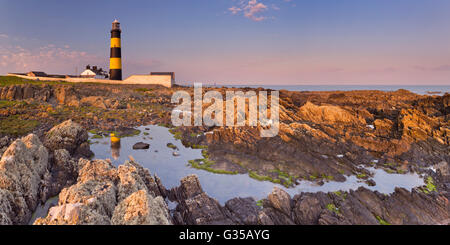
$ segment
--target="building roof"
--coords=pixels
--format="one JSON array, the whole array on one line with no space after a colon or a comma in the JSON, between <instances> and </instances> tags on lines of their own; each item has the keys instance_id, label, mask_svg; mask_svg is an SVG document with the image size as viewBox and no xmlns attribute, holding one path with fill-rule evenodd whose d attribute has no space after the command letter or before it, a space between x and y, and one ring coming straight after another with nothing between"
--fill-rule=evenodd
<instances>
[{"instance_id":1,"label":"building roof","mask_svg":"<svg viewBox=\"0 0 450 245\"><path fill-rule=\"evenodd\" d=\"M82 76L94 76L98 74L93 71L89 69L87 69L80 74Z\"/></svg>"},{"instance_id":2,"label":"building roof","mask_svg":"<svg viewBox=\"0 0 450 245\"><path fill-rule=\"evenodd\" d=\"M42 77L46 77L48 75L44 72L40 71L32 71L27 74L31 73L35 75L36 76Z\"/></svg>"}]
</instances>

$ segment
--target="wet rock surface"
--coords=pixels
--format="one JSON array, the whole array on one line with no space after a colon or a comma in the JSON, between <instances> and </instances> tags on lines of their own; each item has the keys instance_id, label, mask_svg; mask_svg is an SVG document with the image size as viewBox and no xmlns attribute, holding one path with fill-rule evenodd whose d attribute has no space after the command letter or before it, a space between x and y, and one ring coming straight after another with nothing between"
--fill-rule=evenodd
<instances>
[{"instance_id":1,"label":"wet rock surface","mask_svg":"<svg viewBox=\"0 0 450 245\"><path fill-rule=\"evenodd\" d=\"M134 144L132 148L136 150L137 149L149 149L150 146L151 145L143 142L139 142L135 144Z\"/></svg>"}]
</instances>

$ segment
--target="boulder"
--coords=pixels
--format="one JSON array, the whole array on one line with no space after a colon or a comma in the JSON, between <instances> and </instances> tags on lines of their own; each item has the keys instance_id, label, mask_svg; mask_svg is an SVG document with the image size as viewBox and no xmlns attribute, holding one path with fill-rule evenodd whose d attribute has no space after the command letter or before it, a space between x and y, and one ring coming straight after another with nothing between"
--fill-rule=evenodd
<instances>
[{"instance_id":1,"label":"boulder","mask_svg":"<svg viewBox=\"0 0 450 245\"><path fill-rule=\"evenodd\" d=\"M274 187L273 191L268 196L268 200L269 200L272 207L282 212L288 216L292 215L291 214L291 198L289 194L283 190L277 187Z\"/></svg>"},{"instance_id":2,"label":"boulder","mask_svg":"<svg viewBox=\"0 0 450 245\"><path fill-rule=\"evenodd\" d=\"M181 181L181 186L171 189L169 196L173 199L174 197L178 204L174 216L178 224L201 225L235 224L230 218L230 214L228 210L220 205L218 201L208 196L202 189L197 176L195 175L191 175L183 178Z\"/></svg>"},{"instance_id":3,"label":"boulder","mask_svg":"<svg viewBox=\"0 0 450 245\"><path fill-rule=\"evenodd\" d=\"M48 152L37 136L31 133L30 135L16 140L7 148L0 161L0 206L1 220L6 223L21 224L26 224L31 217L31 215L39 203L46 200L47 195L45 186L50 184L45 181L48 171Z\"/></svg>"},{"instance_id":4,"label":"boulder","mask_svg":"<svg viewBox=\"0 0 450 245\"><path fill-rule=\"evenodd\" d=\"M144 190L140 190L130 195L125 199L120 202L115 208L114 213L112 217L112 224L117 225L168 225L172 224L171 219L167 205L164 200L161 196L155 198L151 196Z\"/></svg>"},{"instance_id":5,"label":"boulder","mask_svg":"<svg viewBox=\"0 0 450 245\"><path fill-rule=\"evenodd\" d=\"M225 203L225 207L231 212L231 216L234 222L238 224L249 225L256 225L258 222L258 213L261 209L256 205L256 201L251 197L243 198L238 197L229 200Z\"/></svg>"},{"instance_id":6,"label":"boulder","mask_svg":"<svg viewBox=\"0 0 450 245\"><path fill-rule=\"evenodd\" d=\"M80 125L76 123L71 120L68 120L54 127L49 131L45 135L44 144L49 150L54 151L60 149L65 149L72 155L81 154L85 157L90 157L94 154L88 149L85 149L89 146L87 142L88 138L88 134L86 130Z\"/></svg>"},{"instance_id":7,"label":"boulder","mask_svg":"<svg viewBox=\"0 0 450 245\"><path fill-rule=\"evenodd\" d=\"M143 142L137 142L139 143L135 143L132 148L136 150L139 149L149 149L150 146L151 145Z\"/></svg>"},{"instance_id":8,"label":"boulder","mask_svg":"<svg viewBox=\"0 0 450 245\"><path fill-rule=\"evenodd\" d=\"M58 206L51 207L46 218L40 218L35 221L33 225L110 225L110 220L106 216L102 215L91 209L86 205L82 203L71 203Z\"/></svg>"}]
</instances>

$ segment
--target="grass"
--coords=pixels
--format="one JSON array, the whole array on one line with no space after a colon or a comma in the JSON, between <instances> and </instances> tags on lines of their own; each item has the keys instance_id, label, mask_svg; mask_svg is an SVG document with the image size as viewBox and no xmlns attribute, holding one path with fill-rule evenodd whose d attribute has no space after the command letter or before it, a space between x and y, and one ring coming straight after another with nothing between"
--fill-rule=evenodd
<instances>
[{"instance_id":1,"label":"grass","mask_svg":"<svg viewBox=\"0 0 450 245\"><path fill-rule=\"evenodd\" d=\"M194 138L197 137L197 136L202 134L203 133L198 133L192 132L191 134L190 132L190 137Z\"/></svg>"},{"instance_id":2,"label":"grass","mask_svg":"<svg viewBox=\"0 0 450 245\"><path fill-rule=\"evenodd\" d=\"M192 147L190 148L197 149L206 149L209 147L205 145L198 145L194 144L190 146Z\"/></svg>"},{"instance_id":3,"label":"grass","mask_svg":"<svg viewBox=\"0 0 450 245\"><path fill-rule=\"evenodd\" d=\"M260 201L259 199L256 203L257 206L259 207L263 207L263 200L261 199Z\"/></svg>"},{"instance_id":4,"label":"grass","mask_svg":"<svg viewBox=\"0 0 450 245\"><path fill-rule=\"evenodd\" d=\"M359 173L361 174L357 174L356 177L359 179L363 179L367 177L367 175L363 173Z\"/></svg>"},{"instance_id":5,"label":"grass","mask_svg":"<svg viewBox=\"0 0 450 245\"><path fill-rule=\"evenodd\" d=\"M384 220L379 216L376 216L376 218L378 221L380 225L391 225L391 224Z\"/></svg>"},{"instance_id":6,"label":"grass","mask_svg":"<svg viewBox=\"0 0 450 245\"><path fill-rule=\"evenodd\" d=\"M1 119L0 120L0 134L12 135L17 136L21 136L31 132L39 125L39 122L35 120L31 120L23 118L19 115L11 115L11 116Z\"/></svg>"},{"instance_id":7,"label":"grass","mask_svg":"<svg viewBox=\"0 0 450 245\"><path fill-rule=\"evenodd\" d=\"M19 104L27 104L24 102L12 101L4 100L0 100L0 109L9 108L9 107L13 107Z\"/></svg>"},{"instance_id":8,"label":"grass","mask_svg":"<svg viewBox=\"0 0 450 245\"><path fill-rule=\"evenodd\" d=\"M262 181L269 181L273 182L273 179L269 176L260 175L253 171L249 170L249 177L250 177L257 180Z\"/></svg>"},{"instance_id":9,"label":"grass","mask_svg":"<svg viewBox=\"0 0 450 245\"><path fill-rule=\"evenodd\" d=\"M138 92L143 92L152 91L152 89L144 88L138 88L134 90Z\"/></svg>"},{"instance_id":10,"label":"grass","mask_svg":"<svg viewBox=\"0 0 450 245\"><path fill-rule=\"evenodd\" d=\"M207 171L212 173L221 174L228 174L233 175L239 173L236 171L230 171L219 169L215 169L211 167L215 164L215 162L208 159L197 159L195 160L190 160L188 161L191 167L198 169Z\"/></svg>"},{"instance_id":11,"label":"grass","mask_svg":"<svg viewBox=\"0 0 450 245\"><path fill-rule=\"evenodd\" d=\"M429 175L425 181L426 185L424 190L423 191L427 194L434 191L435 192L437 192L437 189L434 183L434 181L432 177L430 176Z\"/></svg>"},{"instance_id":12,"label":"grass","mask_svg":"<svg viewBox=\"0 0 450 245\"><path fill-rule=\"evenodd\" d=\"M331 204L327 204L326 208L330 211L336 214L340 214L340 212L339 208L337 208L334 204L330 203Z\"/></svg>"},{"instance_id":13,"label":"grass","mask_svg":"<svg viewBox=\"0 0 450 245\"><path fill-rule=\"evenodd\" d=\"M0 87L5 86L23 84L32 84L36 85L45 84L70 84L70 83L59 81L38 81L21 78L13 76L0 76Z\"/></svg>"},{"instance_id":14,"label":"grass","mask_svg":"<svg viewBox=\"0 0 450 245\"><path fill-rule=\"evenodd\" d=\"M158 126L169 128L171 127L171 125L166 123L158 123Z\"/></svg>"},{"instance_id":15,"label":"grass","mask_svg":"<svg viewBox=\"0 0 450 245\"><path fill-rule=\"evenodd\" d=\"M336 195L339 196L343 195L342 194L341 191L332 192Z\"/></svg>"},{"instance_id":16,"label":"grass","mask_svg":"<svg viewBox=\"0 0 450 245\"><path fill-rule=\"evenodd\" d=\"M176 139L181 140L182 138L182 132L177 130L179 129L177 128L172 128L174 129L169 129L169 132L174 135L172 136Z\"/></svg>"},{"instance_id":17,"label":"grass","mask_svg":"<svg viewBox=\"0 0 450 245\"><path fill-rule=\"evenodd\" d=\"M326 180L329 180L330 181L334 179L334 177L332 176L327 175L323 174L322 173L322 178Z\"/></svg>"},{"instance_id":18,"label":"grass","mask_svg":"<svg viewBox=\"0 0 450 245\"><path fill-rule=\"evenodd\" d=\"M288 173L280 171L279 169L275 169L277 170L273 170L272 172L277 174L278 175L278 179L273 179L272 183L273 182L276 183L281 183L281 180L283 180L283 184L285 187L289 187L293 185L295 178L294 176L290 176Z\"/></svg>"},{"instance_id":19,"label":"grass","mask_svg":"<svg viewBox=\"0 0 450 245\"><path fill-rule=\"evenodd\" d=\"M218 174L228 174L233 175L239 173L236 171L231 171L219 169L212 168L212 167L215 163L215 162L209 159L209 155L207 151L208 150L202 150L202 153L203 159L189 160L190 165L194 168L199 169Z\"/></svg>"}]
</instances>

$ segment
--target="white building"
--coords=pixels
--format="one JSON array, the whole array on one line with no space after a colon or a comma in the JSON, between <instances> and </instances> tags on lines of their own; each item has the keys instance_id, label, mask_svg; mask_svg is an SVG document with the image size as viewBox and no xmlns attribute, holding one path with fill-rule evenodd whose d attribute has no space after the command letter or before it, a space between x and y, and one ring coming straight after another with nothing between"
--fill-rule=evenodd
<instances>
[{"instance_id":1,"label":"white building","mask_svg":"<svg viewBox=\"0 0 450 245\"><path fill-rule=\"evenodd\" d=\"M103 79L107 78L108 76L106 72L101 69L103 68L97 69L97 66L93 66L92 69L89 64L87 67L86 65L86 70L83 71L80 75L80 77L84 78L88 78Z\"/></svg>"}]
</instances>

